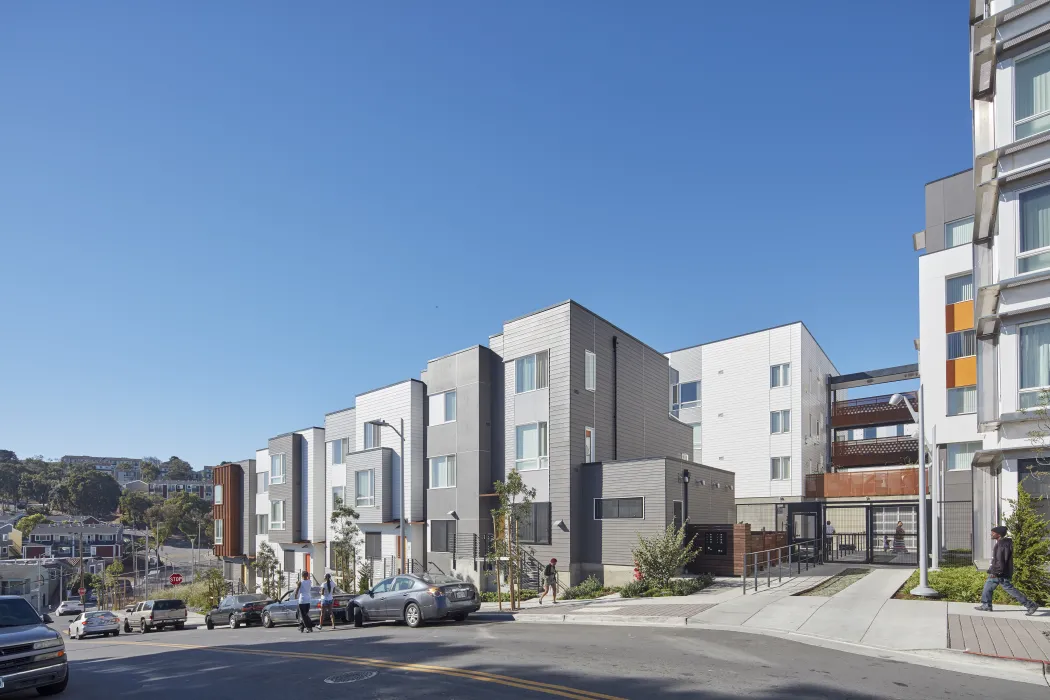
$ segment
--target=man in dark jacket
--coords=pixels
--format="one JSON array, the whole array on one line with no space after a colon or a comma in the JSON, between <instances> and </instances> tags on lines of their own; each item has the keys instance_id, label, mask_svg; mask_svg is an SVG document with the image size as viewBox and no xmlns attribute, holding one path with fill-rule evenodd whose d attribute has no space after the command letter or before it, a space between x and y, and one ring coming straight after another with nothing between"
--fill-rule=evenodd
<instances>
[{"instance_id":1,"label":"man in dark jacket","mask_svg":"<svg viewBox=\"0 0 1050 700\"><path fill-rule=\"evenodd\" d=\"M995 542L992 554L991 564L988 570L988 576L983 589L980 606L975 609L982 611L992 611L992 600L994 591L999 585L1007 593L1025 607L1029 616L1035 613L1039 608L1038 603L1031 601L1011 584L1011 580L1013 573L1013 542L1011 538L1006 537L1007 528L1003 526L992 527L992 538Z\"/></svg>"}]
</instances>

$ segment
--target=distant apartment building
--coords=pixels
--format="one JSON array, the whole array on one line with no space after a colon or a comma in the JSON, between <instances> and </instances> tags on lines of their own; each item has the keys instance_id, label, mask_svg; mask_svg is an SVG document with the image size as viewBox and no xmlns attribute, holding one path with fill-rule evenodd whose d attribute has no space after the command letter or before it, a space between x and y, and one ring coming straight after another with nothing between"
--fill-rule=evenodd
<instances>
[{"instance_id":1,"label":"distant apartment building","mask_svg":"<svg viewBox=\"0 0 1050 700\"><path fill-rule=\"evenodd\" d=\"M141 467L148 463L158 465L159 461L147 459L81 456L74 456L66 455L61 458L60 463L71 466L87 466L108 474L118 481L122 486L141 478Z\"/></svg>"},{"instance_id":2,"label":"distant apartment building","mask_svg":"<svg viewBox=\"0 0 1050 700\"><path fill-rule=\"evenodd\" d=\"M148 483L140 480L124 485L127 490L143 492L166 499L184 492L193 494L205 500L211 501L213 497L213 484L200 481L183 481L161 480Z\"/></svg>"},{"instance_id":3,"label":"distant apartment building","mask_svg":"<svg viewBox=\"0 0 1050 700\"><path fill-rule=\"evenodd\" d=\"M43 523L34 528L28 536L24 536L19 530L13 529L10 533L11 544L21 552L21 556L26 559L45 558L95 557L109 560L121 557L123 542L123 525L109 523L69 521L65 522Z\"/></svg>"}]
</instances>

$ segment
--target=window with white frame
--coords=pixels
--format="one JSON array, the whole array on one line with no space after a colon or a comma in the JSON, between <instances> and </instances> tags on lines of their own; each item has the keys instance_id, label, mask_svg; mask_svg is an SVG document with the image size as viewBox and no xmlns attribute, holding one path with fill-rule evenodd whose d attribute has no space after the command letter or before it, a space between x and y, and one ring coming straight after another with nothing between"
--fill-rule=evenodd
<instances>
[{"instance_id":1,"label":"window with white frame","mask_svg":"<svg viewBox=\"0 0 1050 700\"><path fill-rule=\"evenodd\" d=\"M945 248L950 248L972 242L974 218L972 216L951 222L945 224Z\"/></svg>"},{"instance_id":2,"label":"window with white frame","mask_svg":"<svg viewBox=\"0 0 1050 700\"><path fill-rule=\"evenodd\" d=\"M949 388L947 391L947 415L951 416L976 413L976 386Z\"/></svg>"},{"instance_id":3,"label":"window with white frame","mask_svg":"<svg viewBox=\"0 0 1050 700\"><path fill-rule=\"evenodd\" d=\"M770 387L772 388L790 385L790 363L784 363L770 366Z\"/></svg>"},{"instance_id":4,"label":"window with white frame","mask_svg":"<svg viewBox=\"0 0 1050 700\"><path fill-rule=\"evenodd\" d=\"M286 470L285 455L283 454L271 455L271 463L269 484L281 484L285 483Z\"/></svg>"},{"instance_id":5,"label":"window with white frame","mask_svg":"<svg viewBox=\"0 0 1050 700\"><path fill-rule=\"evenodd\" d=\"M947 278L945 282L946 300L947 305L973 300L973 281L972 272L967 274Z\"/></svg>"},{"instance_id":6,"label":"window with white frame","mask_svg":"<svg viewBox=\"0 0 1050 700\"><path fill-rule=\"evenodd\" d=\"M969 470L975 453L982 448L982 443L978 441L973 442L953 443L947 445L947 471L956 471Z\"/></svg>"},{"instance_id":7,"label":"window with white frame","mask_svg":"<svg viewBox=\"0 0 1050 700\"><path fill-rule=\"evenodd\" d=\"M364 449L371 449L381 447L382 426L367 422L363 425Z\"/></svg>"},{"instance_id":8,"label":"window with white frame","mask_svg":"<svg viewBox=\"0 0 1050 700\"><path fill-rule=\"evenodd\" d=\"M589 350L585 350L585 389L589 391L596 391L596 354Z\"/></svg>"},{"instance_id":9,"label":"window with white frame","mask_svg":"<svg viewBox=\"0 0 1050 700\"><path fill-rule=\"evenodd\" d=\"M335 486L331 488L332 500L332 507L333 509L342 505L345 505L344 494L344 486Z\"/></svg>"},{"instance_id":10,"label":"window with white frame","mask_svg":"<svg viewBox=\"0 0 1050 700\"><path fill-rule=\"evenodd\" d=\"M1021 326L1020 331L1020 409L1030 409L1040 406L1041 394L1050 388L1050 320Z\"/></svg>"},{"instance_id":11,"label":"window with white frame","mask_svg":"<svg viewBox=\"0 0 1050 700\"><path fill-rule=\"evenodd\" d=\"M1015 139L1021 139L1050 129L1050 50L1015 61Z\"/></svg>"},{"instance_id":12,"label":"window with white frame","mask_svg":"<svg viewBox=\"0 0 1050 700\"><path fill-rule=\"evenodd\" d=\"M545 351L519 358L515 362L515 393L522 393L548 387L548 353Z\"/></svg>"},{"instance_id":13,"label":"window with white frame","mask_svg":"<svg viewBox=\"0 0 1050 700\"><path fill-rule=\"evenodd\" d=\"M676 411L680 409L684 409L696 407L701 405L701 381L691 381L689 382L683 382L672 387L672 410Z\"/></svg>"},{"instance_id":14,"label":"window with white frame","mask_svg":"<svg viewBox=\"0 0 1050 700\"><path fill-rule=\"evenodd\" d=\"M596 450L594 429L590 427L585 427L584 436L585 457L584 462L596 462Z\"/></svg>"},{"instance_id":15,"label":"window with white frame","mask_svg":"<svg viewBox=\"0 0 1050 700\"><path fill-rule=\"evenodd\" d=\"M256 473L257 487L257 493L264 493L268 492L269 482L269 473L264 471Z\"/></svg>"},{"instance_id":16,"label":"window with white frame","mask_svg":"<svg viewBox=\"0 0 1050 700\"><path fill-rule=\"evenodd\" d=\"M789 433L791 428L790 409L774 411L770 412L770 426L771 434Z\"/></svg>"},{"instance_id":17,"label":"window with white frame","mask_svg":"<svg viewBox=\"0 0 1050 700\"><path fill-rule=\"evenodd\" d=\"M214 529L214 544L223 544L224 526L222 519L217 519L213 521Z\"/></svg>"},{"instance_id":18,"label":"window with white frame","mask_svg":"<svg viewBox=\"0 0 1050 700\"><path fill-rule=\"evenodd\" d=\"M771 460L771 480L778 481L786 480L790 479L791 465L791 457L773 457Z\"/></svg>"},{"instance_id":19,"label":"window with white frame","mask_svg":"<svg viewBox=\"0 0 1050 700\"><path fill-rule=\"evenodd\" d=\"M355 473L355 491L356 497L355 502L358 507L375 507L375 470L362 470Z\"/></svg>"},{"instance_id":20,"label":"window with white frame","mask_svg":"<svg viewBox=\"0 0 1050 700\"><path fill-rule=\"evenodd\" d=\"M436 425L454 421L456 420L456 391L454 390L436 394L429 396L429 425Z\"/></svg>"},{"instance_id":21,"label":"window with white frame","mask_svg":"<svg viewBox=\"0 0 1050 700\"><path fill-rule=\"evenodd\" d=\"M269 516L266 514L256 515L256 520L257 534L262 534L266 533L269 529Z\"/></svg>"},{"instance_id":22,"label":"window with white frame","mask_svg":"<svg viewBox=\"0 0 1050 700\"><path fill-rule=\"evenodd\" d=\"M692 440L694 453L700 451L702 444L702 422L698 422L691 424L692 430Z\"/></svg>"},{"instance_id":23,"label":"window with white frame","mask_svg":"<svg viewBox=\"0 0 1050 700\"><path fill-rule=\"evenodd\" d=\"M328 447L329 463L333 465L343 464L345 456L349 453L349 438L342 438L342 439L330 441L326 443Z\"/></svg>"},{"instance_id":24,"label":"window with white frame","mask_svg":"<svg viewBox=\"0 0 1050 700\"><path fill-rule=\"evenodd\" d=\"M216 484L214 487L214 504L219 505L223 504L223 486L220 484Z\"/></svg>"},{"instance_id":25,"label":"window with white frame","mask_svg":"<svg viewBox=\"0 0 1050 700\"><path fill-rule=\"evenodd\" d=\"M1020 231L1017 264L1017 272L1021 274L1050 268L1050 186L1045 186L1023 192L1019 196L1020 220Z\"/></svg>"},{"instance_id":26,"label":"window with white frame","mask_svg":"<svg viewBox=\"0 0 1050 700\"><path fill-rule=\"evenodd\" d=\"M430 488L448 488L456 486L456 459L455 455L449 455L430 458Z\"/></svg>"},{"instance_id":27,"label":"window with white frame","mask_svg":"<svg viewBox=\"0 0 1050 700\"><path fill-rule=\"evenodd\" d=\"M548 468L548 424L544 422L534 423L516 426L516 441L515 448L516 452L515 469L519 471L527 471Z\"/></svg>"},{"instance_id":28,"label":"window with white frame","mask_svg":"<svg viewBox=\"0 0 1050 700\"><path fill-rule=\"evenodd\" d=\"M285 530L285 501L280 500L271 501L270 508L269 530Z\"/></svg>"},{"instance_id":29,"label":"window with white frame","mask_svg":"<svg viewBox=\"0 0 1050 700\"><path fill-rule=\"evenodd\" d=\"M976 343L975 330L965 330L947 334L947 359L949 360L976 355Z\"/></svg>"}]
</instances>

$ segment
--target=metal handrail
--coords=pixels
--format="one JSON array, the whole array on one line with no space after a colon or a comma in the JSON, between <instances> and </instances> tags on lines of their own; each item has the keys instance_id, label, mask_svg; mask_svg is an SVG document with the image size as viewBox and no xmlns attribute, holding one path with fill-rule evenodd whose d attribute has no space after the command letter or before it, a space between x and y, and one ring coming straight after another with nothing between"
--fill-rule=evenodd
<instances>
[{"instance_id":1,"label":"metal handrail","mask_svg":"<svg viewBox=\"0 0 1050 700\"><path fill-rule=\"evenodd\" d=\"M773 567L777 568L778 583L783 581L785 574L784 564L786 558L787 568L786 574L789 579L792 575L792 567L797 568L796 575L801 575L804 566L807 572L811 565L815 567L824 563L824 552L825 542L824 538L816 538L756 552L745 553L741 578L744 595L748 591L749 565L753 582L753 590L758 591L760 566L766 573L766 582L767 588L771 587Z\"/></svg>"}]
</instances>

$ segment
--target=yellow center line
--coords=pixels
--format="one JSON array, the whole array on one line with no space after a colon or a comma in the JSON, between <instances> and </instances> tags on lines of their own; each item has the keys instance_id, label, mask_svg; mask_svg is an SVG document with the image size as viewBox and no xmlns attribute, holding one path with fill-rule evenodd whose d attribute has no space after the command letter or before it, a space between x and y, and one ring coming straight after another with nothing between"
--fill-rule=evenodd
<instances>
[{"instance_id":1,"label":"yellow center line","mask_svg":"<svg viewBox=\"0 0 1050 700\"><path fill-rule=\"evenodd\" d=\"M342 663L421 673L430 673L504 685L579 700L627 700L620 697L558 685L480 671L370 658L350 657L332 654L266 650L171 643L140 641L111 641L107 644L140 645L190 650L201 650L334 661Z\"/></svg>"}]
</instances>

